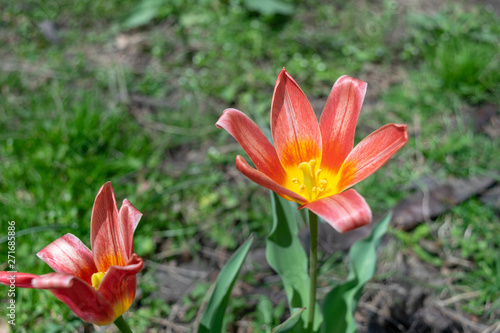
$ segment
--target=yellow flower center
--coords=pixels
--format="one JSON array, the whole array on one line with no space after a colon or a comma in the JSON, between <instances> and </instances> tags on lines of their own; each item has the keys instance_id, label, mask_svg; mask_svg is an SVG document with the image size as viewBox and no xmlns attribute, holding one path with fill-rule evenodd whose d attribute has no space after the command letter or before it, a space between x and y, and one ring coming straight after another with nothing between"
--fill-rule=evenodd
<instances>
[{"instance_id":1,"label":"yellow flower center","mask_svg":"<svg viewBox=\"0 0 500 333\"><path fill-rule=\"evenodd\" d=\"M298 168L302 171L303 175L303 179L302 183L298 178L293 178L292 181L293 183L298 185L298 190L301 195L306 197L309 201L313 201L317 199L324 194L328 182L326 178L321 178L320 175L322 171L320 168L316 169L316 160L313 159L308 162L303 162L298 165Z\"/></svg>"},{"instance_id":2,"label":"yellow flower center","mask_svg":"<svg viewBox=\"0 0 500 333\"><path fill-rule=\"evenodd\" d=\"M106 273L100 272L96 272L98 273L94 273L91 278L92 285L96 290L98 289L101 282L105 274Z\"/></svg>"}]
</instances>

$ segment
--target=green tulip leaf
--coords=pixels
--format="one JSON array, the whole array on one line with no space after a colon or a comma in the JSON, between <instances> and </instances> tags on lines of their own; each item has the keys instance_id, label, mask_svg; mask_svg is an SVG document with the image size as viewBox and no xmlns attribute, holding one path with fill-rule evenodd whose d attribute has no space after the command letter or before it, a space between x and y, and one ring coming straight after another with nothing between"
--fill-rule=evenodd
<instances>
[{"instance_id":1,"label":"green tulip leaf","mask_svg":"<svg viewBox=\"0 0 500 333\"><path fill-rule=\"evenodd\" d=\"M271 231L267 238L266 245L266 257L269 264L278 274L282 280L289 304L290 312L293 312L293 309L307 307L309 302L309 286L308 263L307 256L300 242L296 218L297 213L297 209L291 206L290 202L271 192L271 196L273 212L273 226ZM305 311L291 332L306 332L307 320L307 311ZM321 321L320 311L318 309L315 313L315 331Z\"/></svg>"},{"instance_id":2,"label":"green tulip leaf","mask_svg":"<svg viewBox=\"0 0 500 333\"><path fill-rule=\"evenodd\" d=\"M332 289L325 298L322 307L324 320L322 329L322 333L351 333L356 331L356 324L354 319L354 315L361 293L363 286L372 278L375 273L376 267L377 249L382 239L386 232L391 219L391 213L388 213L381 221L377 223L368 238L356 242L351 248L349 252L350 266L350 272L346 281Z\"/></svg>"},{"instance_id":3,"label":"green tulip leaf","mask_svg":"<svg viewBox=\"0 0 500 333\"><path fill-rule=\"evenodd\" d=\"M218 333L222 332L224 315L227 307L231 291L241 268L249 251L254 237L250 237L232 256L220 272L216 282L215 287L202 316L198 332L201 333Z\"/></svg>"},{"instance_id":4,"label":"green tulip leaf","mask_svg":"<svg viewBox=\"0 0 500 333\"><path fill-rule=\"evenodd\" d=\"M302 312L307 308L300 308L291 316L284 322L272 330L272 333L283 333L288 332L299 322Z\"/></svg>"},{"instance_id":5,"label":"green tulip leaf","mask_svg":"<svg viewBox=\"0 0 500 333\"><path fill-rule=\"evenodd\" d=\"M249 9L258 12L263 15L273 15L277 14L288 15L292 15L294 12L294 7L290 4L284 1L274 0L244 0L244 5Z\"/></svg>"}]
</instances>

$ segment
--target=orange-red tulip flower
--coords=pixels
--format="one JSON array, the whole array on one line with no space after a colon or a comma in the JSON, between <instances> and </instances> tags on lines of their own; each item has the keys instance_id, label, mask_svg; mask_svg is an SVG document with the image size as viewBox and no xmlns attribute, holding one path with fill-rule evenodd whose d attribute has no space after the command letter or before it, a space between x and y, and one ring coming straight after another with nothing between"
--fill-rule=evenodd
<instances>
[{"instance_id":1,"label":"orange-red tulip flower","mask_svg":"<svg viewBox=\"0 0 500 333\"><path fill-rule=\"evenodd\" d=\"M341 76L333 86L320 119L319 123L307 98L293 78L284 68L278 76L274 90L271 109L271 130L274 146L270 143L257 125L246 115L235 109L226 109L215 125L226 130L240 143L257 169L251 167L242 156L236 156L236 166L246 176L258 184L274 191L286 199L300 203L302 208L308 208L322 218L340 232L348 231L369 223L371 219L371 211L364 198L353 189L348 189L373 173L389 160L408 140L406 125L388 124L375 131L353 148L355 128L366 90L365 82L346 76Z\"/></svg>"},{"instance_id":2,"label":"orange-red tulip flower","mask_svg":"<svg viewBox=\"0 0 500 333\"><path fill-rule=\"evenodd\" d=\"M51 243L39 252L37 256L47 263L56 272L39 276L27 273L0 272L0 283L8 285L12 283L17 287L41 289L49 289L56 297L62 301L78 316L85 321L101 325L107 325L112 323L128 309L134 299L136 291L136 274L142 270L144 260L134 253L133 240L133 235L142 215L126 198L118 212L112 184L108 182L102 186L96 197L91 216L91 250L75 236L69 233Z\"/></svg>"}]
</instances>

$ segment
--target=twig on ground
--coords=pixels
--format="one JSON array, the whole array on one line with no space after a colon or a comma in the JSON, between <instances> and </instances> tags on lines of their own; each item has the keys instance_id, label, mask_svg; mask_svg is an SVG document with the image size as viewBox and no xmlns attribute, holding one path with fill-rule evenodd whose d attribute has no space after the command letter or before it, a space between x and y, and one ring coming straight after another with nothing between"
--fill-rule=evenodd
<instances>
[{"instance_id":1,"label":"twig on ground","mask_svg":"<svg viewBox=\"0 0 500 333\"><path fill-rule=\"evenodd\" d=\"M445 316L459 323L464 327L465 331L472 332L481 332L489 328L487 326L480 323L475 322L467 318L462 314L451 310L441 305L437 302L433 305Z\"/></svg>"},{"instance_id":2,"label":"twig on ground","mask_svg":"<svg viewBox=\"0 0 500 333\"><path fill-rule=\"evenodd\" d=\"M475 298L481 295L479 291L470 291L472 292L468 292L456 295L452 297L445 300L439 300L434 303L438 304L440 306L444 307L451 304L464 300Z\"/></svg>"},{"instance_id":3,"label":"twig on ground","mask_svg":"<svg viewBox=\"0 0 500 333\"><path fill-rule=\"evenodd\" d=\"M500 322L497 323L492 325L487 328L483 331L480 333L491 333L500 332Z\"/></svg>"}]
</instances>

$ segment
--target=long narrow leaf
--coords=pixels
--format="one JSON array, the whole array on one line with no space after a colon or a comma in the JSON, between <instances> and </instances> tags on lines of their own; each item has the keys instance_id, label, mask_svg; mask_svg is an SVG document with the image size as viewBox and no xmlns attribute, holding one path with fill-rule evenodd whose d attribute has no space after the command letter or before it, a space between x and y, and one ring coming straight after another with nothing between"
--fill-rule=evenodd
<instances>
[{"instance_id":1,"label":"long narrow leaf","mask_svg":"<svg viewBox=\"0 0 500 333\"><path fill-rule=\"evenodd\" d=\"M303 308L299 309L283 323L276 327L272 330L272 333L281 333L288 332L299 322L301 314L305 309L306 308Z\"/></svg>"},{"instance_id":2,"label":"long narrow leaf","mask_svg":"<svg viewBox=\"0 0 500 333\"><path fill-rule=\"evenodd\" d=\"M368 238L358 241L352 246L349 252L350 262L350 272L346 282L333 288L325 298L322 307L324 319L322 330L323 333L351 333L356 331L356 326L354 318L354 313L361 294L362 288L373 276L376 269L377 249L382 238L385 234L391 219L391 213L388 213L374 228L372 232Z\"/></svg>"},{"instance_id":3,"label":"long narrow leaf","mask_svg":"<svg viewBox=\"0 0 500 333\"><path fill-rule=\"evenodd\" d=\"M253 237L250 237L232 256L220 272L216 282L214 290L211 296L201 319L198 333L218 333L222 332L224 314L225 314L231 291L241 268L253 242Z\"/></svg>"},{"instance_id":4,"label":"long narrow leaf","mask_svg":"<svg viewBox=\"0 0 500 333\"><path fill-rule=\"evenodd\" d=\"M271 267L278 273L282 280L287 297L291 313L297 308L307 307L309 300L309 287L308 262L307 257L298 237L298 231L296 219L297 210L290 206L290 202L271 192L272 205L273 209L273 227L266 241L266 258ZM307 321L306 316L307 311L304 311L301 318L298 323L290 332L306 332ZM315 329L319 326L321 319L320 312L316 310L315 317Z\"/></svg>"}]
</instances>

